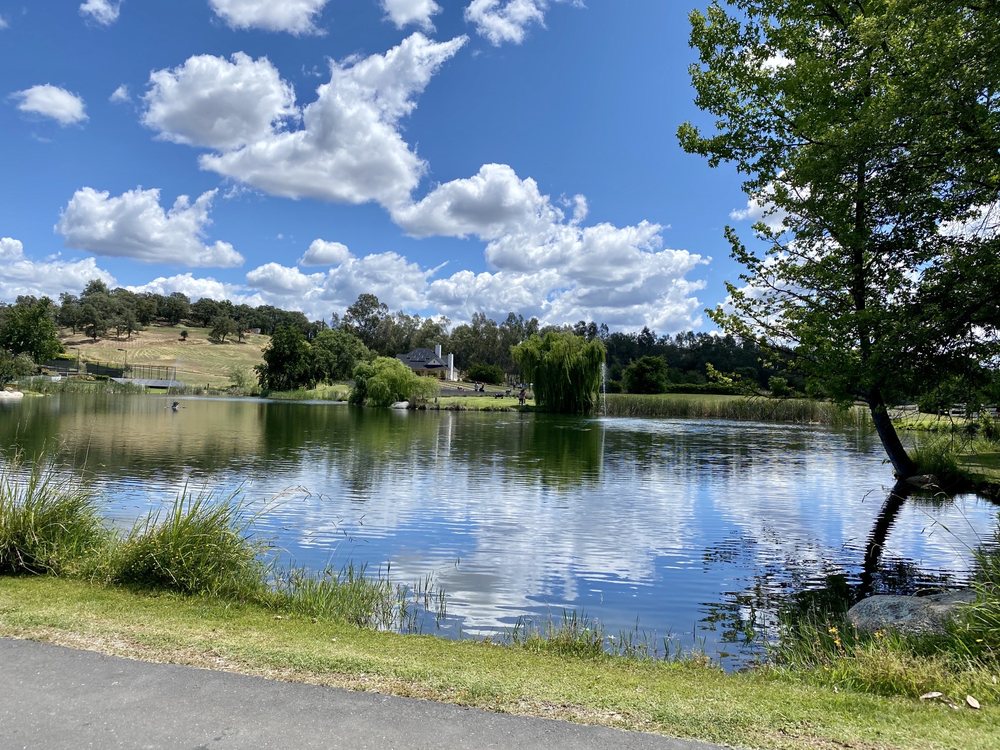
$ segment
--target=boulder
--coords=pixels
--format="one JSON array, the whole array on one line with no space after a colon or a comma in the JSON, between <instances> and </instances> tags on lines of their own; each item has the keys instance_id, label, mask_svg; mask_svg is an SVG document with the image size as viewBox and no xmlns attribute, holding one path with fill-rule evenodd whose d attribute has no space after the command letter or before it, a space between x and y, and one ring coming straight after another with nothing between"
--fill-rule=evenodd
<instances>
[{"instance_id":1,"label":"boulder","mask_svg":"<svg viewBox=\"0 0 1000 750\"><path fill-rule=\"evenodd\" d=\"M924 596L875 595L861 601L847 612L848 620L861 632L871 632L889 629L908 634L943 633L948 622L960 607L975 601L975 592L969 588Z\"/></svg>"}]
</instances>

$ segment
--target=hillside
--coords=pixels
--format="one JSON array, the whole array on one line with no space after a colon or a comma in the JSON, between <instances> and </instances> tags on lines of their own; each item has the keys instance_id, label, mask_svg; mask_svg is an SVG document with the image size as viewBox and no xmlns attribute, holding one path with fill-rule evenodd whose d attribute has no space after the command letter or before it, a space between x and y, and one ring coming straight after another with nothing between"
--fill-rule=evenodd
<instances>
[{"instance_id":1,"label":"hillside","mask_svg":"<svg viewBox=\"0 0 1000 750\"><path fill-rule=\"evenodd\" d=\"M129 365L156 365L176 368L176 379L190 385L209 385L213 387L226 387L231 381L229 374L233 367L251 369L262 360L262 350L270 340L270 336L249 334L241 344L235 341L219 344L209 341L210 329L185 326L154 326L133 335L131 339L118 339L113 336L93 341L82 333L72 334L67 330L62 331L61 340L68 354L84 361L120 366L126 361ZM188 331L187 341L181 341L180 330Z\"/></svg>"}]
</instances>

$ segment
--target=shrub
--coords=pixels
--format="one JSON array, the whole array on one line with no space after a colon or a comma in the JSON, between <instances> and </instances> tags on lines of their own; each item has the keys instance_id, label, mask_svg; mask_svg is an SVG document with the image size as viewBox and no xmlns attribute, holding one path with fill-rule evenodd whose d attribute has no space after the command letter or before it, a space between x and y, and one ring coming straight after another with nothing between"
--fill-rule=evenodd
<instances>
[{"instance_id":1,"label":"shrub","mask_svg":"<svg viewBox=\"0 0 1000 750\"><path fill-rule=\"evenodd\" d=\"M36 462L25 476L20 470L23 464L17 458L0 471L0 574L66 574L81 570L87 558L109 540L109 534L102 524L91 492L78 485L68 484L51 469Z\"/></svg>"},{"instance_id":2,"label":"shrub","mask_svg":"<svg viewBox=\"0 0 1000 750\"><path fill-rule=\"evenodd\" d=\"M505 379L505 375L502 369L496 365L477 363L469 365L464 376L467 381L482 382L495 385L501 385Z\"/></svg>"},{"instance_id":3,"label":"shrub","mask_svg":"<svg viewBox=\"0 0 1000 750\"><path fill-rule=\"evenodd\" d=\"M246 599L258 597L265 586L265 568L258 558L263 546L251 540L248 533L252 521L233 497L217 503L205 494L191 497L185 493L180 495L162 518L160 512L152 513L136 523L111 556L107 577L110 583L150 589L166 589L192 594L206 594Z\"/></svg>"}]
</instances>

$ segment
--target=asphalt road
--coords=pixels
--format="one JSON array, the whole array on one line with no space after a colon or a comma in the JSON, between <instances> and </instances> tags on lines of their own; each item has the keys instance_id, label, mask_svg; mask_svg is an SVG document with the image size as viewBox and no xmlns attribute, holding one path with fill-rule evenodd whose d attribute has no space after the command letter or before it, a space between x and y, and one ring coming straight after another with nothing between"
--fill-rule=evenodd
<instances>
[{"instance_id":1,"label":"asphalt road","mask_svg":"<svg viewBox=\"0 0 1000 750\"><path fill-rule=\"evenodd\" d=\"M511 716L425 701L283 682L172 665L152 664L27 641L0 639L0 750L50 750L172 748L199 750L294 748L336 748L340 750L439 749L454 750L502 748L521 750L721 750L705 744L549 720Z\"/></svg>"}]
</instances>

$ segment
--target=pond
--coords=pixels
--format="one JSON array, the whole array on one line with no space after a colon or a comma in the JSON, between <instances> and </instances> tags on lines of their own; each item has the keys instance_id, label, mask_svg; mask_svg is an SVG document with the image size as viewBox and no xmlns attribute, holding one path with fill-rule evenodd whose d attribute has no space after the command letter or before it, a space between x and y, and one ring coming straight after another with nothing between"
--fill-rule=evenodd
<instances>
[{"instance_id":1,"label":"pond","mask_svg":"<svg viewBox=\"0 0 1000 750\"><path fill-rule=\"evenodd\" d=\"M569 418L513 413L376 411L331 404L186 398L175 413L161 396L62 395L29 399L0 409L0 451L19 446L30 458L45 449L61 472L86 475L98 491L107 518L125 526L185 490L224 497L238 490L250 507L262 510L255 533L273 542L283 561L317 570L353 562L407 584L429 577L446 594L448 616L424 629L450 637L479 637L507 633L522 617L539 624L573 611L599 621L610 634L637 632L661 649L701 649L732 667L759 653L762 637L773 636L778 612L817 597L857 598L866 593L962 585L974 571L974 550L993 541L998 507L971 494L949 499L913 496L901 503L886 503L892 475L874 435L812 426L698 420Z\"/></svg>"}]
</instances>

